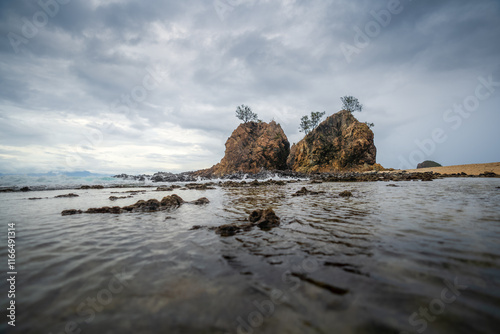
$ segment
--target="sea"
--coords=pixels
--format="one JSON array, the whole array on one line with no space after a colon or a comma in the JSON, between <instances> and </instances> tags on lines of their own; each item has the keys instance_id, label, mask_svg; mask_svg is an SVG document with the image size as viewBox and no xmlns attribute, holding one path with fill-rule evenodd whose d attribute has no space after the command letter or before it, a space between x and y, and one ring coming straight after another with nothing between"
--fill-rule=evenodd
<instances>
[{"instance_id":1,"label":"sea","mask_svg":"<svg viewBox=\"0 0 500 334\"><path fill-rule=\"evenodd\" d=\"M196 190L183 187L168 191L157 191L155 186L172 184L125 180L105 176L73 177L57 176L0 176L0 189L29 187L31 191L0 192L0 237L3 241L0 253L2 276L0 287L2 314L0 333L10 333L357 333L497 333L500 326L500 178L448 178L431 181L313 183L308 180L285 180L286 184L222 186L216 180L213 189ZM185 204L169 211L142 213L61 215L62 210L110 206L126 206L141 200L160 199L175 193L188 202L205 196L211 202L204 205ZM252 210L272 208L280 219L280 226L265 230L255 227L232 236L221 236L213 229L224 224L244 224ZM303 187L318 193L293 197ZM105 185L105 189L81 189L81 185ZM352 193L351 197L338 196L346 189ZM79 197L57 198L72 192ZM15 262L7 262L15 248ZM109 196L124 197L112 202Z\"/></svg>"}]
</instances>

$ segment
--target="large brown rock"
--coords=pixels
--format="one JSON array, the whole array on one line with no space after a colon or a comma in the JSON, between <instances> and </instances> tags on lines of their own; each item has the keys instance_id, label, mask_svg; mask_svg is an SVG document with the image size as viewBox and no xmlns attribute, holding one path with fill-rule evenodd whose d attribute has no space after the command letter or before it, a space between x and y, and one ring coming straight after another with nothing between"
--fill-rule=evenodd
<instances>
[{"instance_id":1,"label":"large brown rock","mask_svg":"<svg viewBox=\"0 0 500 334\"><path fill-rule=\"evenodd\" d=\"M225 147L226 147L225 154L221 162L208 169L199 171L194 173L195 176L221 176L238 172L251 173L257 173L263 169L270 170L283 170L287 169L287 165L286 161L290 150L290 145L286 136L280 125L273 121L269 123L261 122L250 122L239 125L226 142Z\"/></svg>"},{"instance_id":2,"label":"large brown rock","mask_svg":"<svg viewBox=\"0 0 500 334\"><path fill-rule=\"evenodd\" d=\"M343 110L329 117L308 134L298 143L293 145L287 161L289 168L295 171L308 173L313 172L326 172L347 171L368 170L373 168L376 162L376 148L374 144L374 134L366 124L358 121L350 112Z\"/></svg>"}]
</instances>

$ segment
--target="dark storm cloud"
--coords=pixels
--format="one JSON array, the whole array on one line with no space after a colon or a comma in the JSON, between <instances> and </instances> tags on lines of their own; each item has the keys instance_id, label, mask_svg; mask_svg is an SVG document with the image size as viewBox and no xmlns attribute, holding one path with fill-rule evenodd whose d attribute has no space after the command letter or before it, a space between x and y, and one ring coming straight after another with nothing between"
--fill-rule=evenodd
<instances>
[{"instance_id":1,"label":"dark storm cloud","mask_svg":"<svg viewBox=\"0 0 500 334\"><path fill-rule=\"evenodd\" d=\"M477 1L455 0L431 1L390 0L370 1L228 1L73 1L58 5L57 12L33 33L28 27L43 10L37 1L9 1L0 2L0 114L4 119L0 148L12 152L11 147L39 145L51 148L50 155L59 149L62 156L73 149L63 145L78 145L90 127L101 131L102 142L85 152L86 167L108 169L113 159L113 147L141 144L149 147L141 156L159 163L160 157L172 156L177 170L190 169L201 160L206 161L206 167L222 158L224 141L238 123L234 115L235 107L243 103L251 106L265 122L275 118L283 126L292 143L302 138L297 129L300 116L311 111L326 111L328 115L340 110L339 96L356 95L365 105L364 113L356 115L360 120L373 121L380 163L397 168L398 156L406 156L415 146L414 142L436 127L443 127L442 112L473 93L479 76L493 75L499 82L500 2L492 0ZM498 95L497 91L458 132L448 132L450 140L435 150L450 163L457 163L441 151L455 149L453 142L463 140L469 131L480 131L478 125L488 119L497 119ZM387 24L378 23L378 32L369 36L367 45L359 45L358 30L367 36L367 28L387 13L390 7L398 9ZM37 117L46 126L30 132L33 123L23 126L22 119L37 123ZM354 46L358 51L346 57L342 44ZM23 162L21 157L3 164L10 167ZM483 160L498 160L485 150ZM485 141L494 142L499 135L489 134ZM141 171L137 165L127 165L130 170ZM181 138L183 132L190 132L190 138ZM43 120L56 117L52 123Z\"/></svg>"},{"instance_id":2,"label":"dark storm cloud","mask_svg":"<svg viewBox=\"0 0 500 334\"><path fill-rule=\"evenodd\" d=\"M454 1L417 1L401 0L401 13L391 16L390 23L375 37L371 39L371 43L366 49L366 55L355 66L390 66L420 63L429 70L436 71L447 71L484 65L485 62L494 62L500 53L500 44L494 42L500 35L500 27L498 20L500 13L500 3L496 1L484 1L474 2L462 0ZM364 21L358 21L357 25L364 33L368 22L376 20L370 12L380 13L381 10L387 11L386 7L382 5L376 6L372 5L357 9L364 14ZM350 25L346 23L346 28L350 30Z\"/></svg>"}]
</instances>

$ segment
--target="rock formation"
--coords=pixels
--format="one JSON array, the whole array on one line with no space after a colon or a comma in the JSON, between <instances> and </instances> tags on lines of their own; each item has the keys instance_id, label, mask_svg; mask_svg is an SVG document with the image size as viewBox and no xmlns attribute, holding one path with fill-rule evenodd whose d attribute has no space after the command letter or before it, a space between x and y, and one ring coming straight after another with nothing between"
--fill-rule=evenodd
<instances>
[{"instance_id":1,"label":"rock formation","mask_svg":"<svg viewBox=\"0 0 500 334\"><path fill-rule=\"evenodd\" d=\"M376 160L376 148L374 144L374 137L373 133L367 125L358 121L350 112L343 110L329 117L308 134L298 143L292 146L287 162L289 168L297 172L311 173L312 172L330 172L345 171L368 170L375 168L381 168L380 164L375 166Z\"/></svg>"},{"instance_id":2,"label":"rock formation","mask_svg":"<svg viewBox=\"0 0 500 334\"><path fill-rule=\"evenodd\" d=\"M221 162L208 169L202 170L194 173L195 176L201 176L205 177L226 175L240 172L247 173L258 173L261 169L272 170L283 170L287 168L286 160L289 154L290 149L290 145L286 136L280 125L273 121L269 123L261 122L250 122L239 125L226 142L225 147L226 147L225 154Z\"/></svg>"},{"instance_id":3,"label":"rock formation","mask_svg":"<svg viewBox=\"0 0 500 334\"><path fill-rule=\"evenodd\" d=\"M130 212L152 212L170 210L177 208L186 203L197 205L201 205L208 204L210 201L205 197L189 202L184 201L180 196L174 194L164 197L160 202L156 199L140 200L134 204L122 207L116 206L111 207L107 206L99 208L90 208L85 211L75 209L65 210L61 212L62 216L73 215L85 213L90 214L98 214L107 213L118 214Z\"/></svg>"},{"instance_id":4,"label":"rock formation","mask_svg":"<svg viewBox=\"0 0 500 334\"><path fill-rule=\"evenodd\" d=\"M436 162L428 160L427 160L423 162L418 164L417 167L417 169L423 168L434 167L442 167L442 165Z\"/></svg>"},{"instance_id":5,"label":"rock formation","mask_svg":"<svg viewBox=\"0 0 500 334\"><path fill-rule=\"evenodd\" d=\"M263 230L269 230L280 225L280 218L277 216L272 208L270 208L263 210L256 210L252 212L248 218L249 222L245 224L241 225L233 224L235 223L222 225L215 228L216 233L222 236L231 236L236 234L242 231L247 231L256 226Z\"/></svg>"}]
</instances>

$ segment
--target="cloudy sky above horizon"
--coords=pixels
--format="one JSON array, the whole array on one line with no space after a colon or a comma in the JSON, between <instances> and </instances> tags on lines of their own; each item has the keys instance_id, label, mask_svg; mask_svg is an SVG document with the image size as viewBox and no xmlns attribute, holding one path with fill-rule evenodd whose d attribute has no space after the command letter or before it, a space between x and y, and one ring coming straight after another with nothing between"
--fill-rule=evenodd
<instances>
[{"instance_id":1,"label":"cloudy sky above horizon","mask_svg":"<svg viewBox=\"0 0 500 334\"><path fill-rule=\"evenodd\" d=\"M207 168L220 161L224 154L224 143L239 123L234 111L239 104L249 105L263 121L275 120L281 124L291 144L304 136L298 130L301 116L314 111L326 111L328 116L341 109L340 96L353 95L365 106L363 112L354 114L359 120L373 122L378 161L385 167L408 168L423 160L434 160L446 165L495 162L500 161L500 109L500 0L381 1L223 0L206 1L58 0L3 0L0 6L0 173L16 173L84 170L102 173L150 173L158 171L177 172Z\"/></svg>"}]
</instances>

